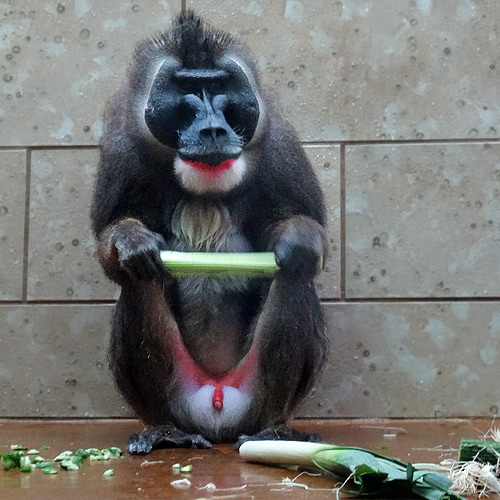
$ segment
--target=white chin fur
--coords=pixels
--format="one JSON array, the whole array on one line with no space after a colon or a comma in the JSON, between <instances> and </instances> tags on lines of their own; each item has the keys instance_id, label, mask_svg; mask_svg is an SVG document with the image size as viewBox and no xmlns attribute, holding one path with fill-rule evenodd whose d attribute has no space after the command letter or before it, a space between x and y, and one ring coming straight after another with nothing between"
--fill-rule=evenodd
<instances>
[{"instance_id":1,"label":"white chin fur","mask_svg":"<svg viewBox=\"0 0 500 500\"><path fill-rule=\"evenodd\" d=\"M204 173L177 157L174 162L174 171L181 184L186 190L200 194L214 192L228 192L237 186L244 178L246 171L246 163L242 154L238 159L235 160L231 167L219 173L213 174Z\"/></svg>"}]
</instances>

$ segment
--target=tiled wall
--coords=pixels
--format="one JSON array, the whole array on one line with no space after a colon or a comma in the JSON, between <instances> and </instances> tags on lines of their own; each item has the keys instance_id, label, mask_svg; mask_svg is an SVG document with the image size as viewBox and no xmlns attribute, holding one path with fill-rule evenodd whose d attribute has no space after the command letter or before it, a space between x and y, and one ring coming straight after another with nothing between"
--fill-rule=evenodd
<instances>
[{"instance_id":1,"label":"tiled wall","mask_svg":"<svg viewBox=\"0 0 500 500\"><path fill-rule=\"evenodd\" d=\"M136 41L169 25L170 18L183 8L193 8L220 27L242 36L258 59L265 82L277 92L286 115L296 127L322 183L327 200L331 252L325 274L317 280L329 324L330 356L320 383L300 412L303 417L412 417L491 416L499 412L500 294L500 11L497 0L231 0L207 1L193 0L71 1L3 0L0 9L0 416L115 416L128 414L109 377L106 358L109 317L117 291L103 276L94 258L88 216L104 103L122 77Z\"/></svg>"}]
</instances>

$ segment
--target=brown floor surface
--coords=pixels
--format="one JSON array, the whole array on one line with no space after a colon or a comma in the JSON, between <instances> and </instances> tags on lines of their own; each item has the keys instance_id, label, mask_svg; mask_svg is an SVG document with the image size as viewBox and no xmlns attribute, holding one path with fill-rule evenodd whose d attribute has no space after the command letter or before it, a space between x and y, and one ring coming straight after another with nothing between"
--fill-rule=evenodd
<instances>
[{"instance_id":1,"label":"brown floor surface","mask_svg":"<svg viewBox=\"0 0 500 500\"><path fill-rule=\"evenodd\" d=\"M303 475L295 481L301 485L287 486L280 483L285 476L293 480L299 473L277 468L243 462L229 445L218 445L210 450L157 450L147 456L129 456L126 452L123 457L105 462L86 462L79 471L69 472L62 471L52 476L42 474L40 470L22 474L18 470L0 471L0 499L79 500L83 499L124 500L131 498L156 499L241 499L250 498L271 500L289 498L311 500L336 497L330 490L336 485L331 478ZM491 420L348 420L312 421L303 420L294 423L295 428L320 433L325 442L363 447L411 463L430 462L437 463L446 458L455 458L461 437L476 438L490 428ZM45 457L52 457L67 449L118 446L125 450L128 435L141 429L138 422L129 420L43 421L22 420L18 421L0 420L0 451L9 451L12 443L36 448L47 444L51 449L42 452ZM188 477L192 485L187 489L177 489L169 483L183 477L174 473L171 466L175 463L193 464L193 471ZM116 473L111 477L103 477L102 473L112 467ZM206 486L213 483L217 489L212 491Z\"/></svg>"}]
</instances>

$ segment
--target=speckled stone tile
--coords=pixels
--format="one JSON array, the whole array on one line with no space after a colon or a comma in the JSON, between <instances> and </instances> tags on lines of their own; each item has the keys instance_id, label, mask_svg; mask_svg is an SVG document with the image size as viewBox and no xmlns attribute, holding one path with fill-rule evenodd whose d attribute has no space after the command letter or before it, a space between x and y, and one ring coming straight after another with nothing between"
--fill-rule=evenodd
<instances>
[{"instance_id":1,"label":"speckled stone tile","mask_svg":"<svg viewBox=\"0 0 500 500\"><path fill-rule=\"evenodd\" d=\"M112 307L108 305L21 305L17 306L0 306L0 321L3 333L0 339L0 416L61 417L90 417L109 416L126 413L125 406L113 385L107 363L108 335Z\"/></svg>"},{"instance_id":2,"label":"speckled stone tile","mask_svg":"<svg viewBox=\"0 0 500 500\"><path fill-rule=\"evenodd\" d=\"M320 417L468 417L477 416L490 417L498 414L500 406L500 395L497 364L500 351L500 302L465 302L377 303L329 304L325 306L330 342L329 359L317 388L301 409L301 416Z\"/></svg>"},{"instance_id":3,"label":"speckled stone tile","mask_svg":"<svg viewBox=\"0 0 500 500\"><path fill-rule=\"evenodd\" d=\"M329 254L322 273L316 280L316 285L318 293L323 299L340 298L340 204L341 187L340 174L340 146L306 146L305 150L320 182L324 195L327 214L327 225L329 240Z\"/></svg>"},{"instance_id":4,"label":"speckled stone tile","mask_svg":"<svg viewBox=\"0 0 500 500\"><path fill-rule=\"evenodd\" d=\"M354 146L346 148L346 292L347 298L406 297L495 297L500 295L500 282L497 271L500 267L500 144L478 143L471 144L385 145Z\"/></svg>"},{"instance_id":5,"label":"speckled stone tile","mask_svg":"<svg viewBox=\"0 0 500 500\"><path fill-rule=\"evenodd\" d=\"M26 168L26 152L21 150L13 151L0 151L0 259L1 263L0 270L0 300L21 300L23 291L24 228L25 216Z\"/></svg>"},{"instance_id":6,"label":"speckled stone tile","mask_svg":"<svg viewBox=\"0 0 500 500\"><path fill-rule=\"evenodd\" d=\"M325 305L330 343L329 359L317 388L299 412L299 416L320 418L341 417L452 417L491 416L498 413L500 394L496 380L496 363L500 346L500 302L424 303L381 303L331 304ZM131 414L115 390L107 366L106 357L111 306L106 305L0 306L0 320L8 336L0 337L0 365L1 381L0 416L125 416Z\"/></svg>"},{"instance_id":7,"label":"speckled stone tile","mask_svg":"<svg viewBox=\"0 0 500 500\"><path fill-rule=\"evenodd\" d=\"M1 2L0 7L0 112L0 145L50 145L95 144L102 131L101 116L105 103L124 75L136 42L169 26L172 15L180 11L180 1L168 0L141 2L104 2L100 0L85 0L76 2L25 0Z\"/></svg>"},{"instance_id":8,"label":"speckled stone tile","mask_svg":"<svg viewBox=\"0 0 500 500\"><path fill-rule=\"evenodd\" d=\"M98 153L97 149L33 150L30 197L28 279L28 300L79 300L112 299L116 294L116 287L104 277L96 258L94 240L90 227L90 207L95 174L97 169Z\"/></svg>"},{"instance_id":9,"label":"speckled stone tile","mask_svg":"<svg viewBox=\"0 0 500 500\"><path fill-rule=\"evenodd\" d=\"M496 40L500 14L496 0L473 2L469 0L450 2L379 0L325 2L321 0L286 0L267 2L246 0L210 2L188 0L187 5L232 33L239 33L252 49L263 70L263 80L280 95L284 110L304 140L428 139L466 137L498 137L500 133L500 95L497 91L500 63Z\"/></svg>"}]
</instances>

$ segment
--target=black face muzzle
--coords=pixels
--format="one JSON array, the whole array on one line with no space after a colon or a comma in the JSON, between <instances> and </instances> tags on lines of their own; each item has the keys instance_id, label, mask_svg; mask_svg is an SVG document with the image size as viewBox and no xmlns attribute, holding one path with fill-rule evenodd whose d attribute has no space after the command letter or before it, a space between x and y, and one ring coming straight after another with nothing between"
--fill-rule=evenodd
<instances>
[{"instance_id":1,"label":"black face muzzle","mask_svg":"<svg viewBox=\"0 0 500 500\"><path fill-rule=\"evenodd\" d=\"M151 134L160 142L179 151L181 158L211 164L238 157L244 145L250 142L256 129L260 114L259 103L251 83L242 67L229 58L222 58L217 64L217 68L182 68L177 61L166 60L153 81L144 112L144 119Z\"/></svg>"},{"instance_id":2,"label":"black face muzzle","mask_svg":"<svg viewBox=\"0 0 500 500\"><path fill-rule=\"evenodd\" d=\"M236 158L240 155L242 148L242 140L232 129L227 122L224 113L228 100L226 95L217 95L211 100L204 91L202 100L197 95L189 94L185 96L185 102L195 111L196 115L191 125L180 134L179 152L182 159L202 162L211 165L217 165L229 159Z\"/></svg>"}]
</instances>

